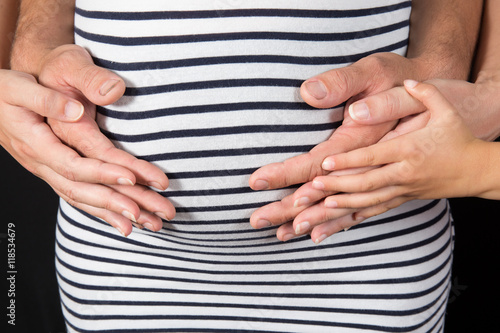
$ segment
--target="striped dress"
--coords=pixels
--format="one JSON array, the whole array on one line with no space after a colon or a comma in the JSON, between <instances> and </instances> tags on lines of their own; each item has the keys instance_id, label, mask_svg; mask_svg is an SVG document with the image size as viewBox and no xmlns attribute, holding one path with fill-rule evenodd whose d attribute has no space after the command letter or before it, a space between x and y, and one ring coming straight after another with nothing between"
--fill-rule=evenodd
<instances>
[{"instance_id":1,"label":"striped dress","mask_svg":"<svg viewBox=\"0 0 500 333\"><path fill-rule=\"evenodd\" d=\"M62 307L70 332L442 332L449 288L453 241L452 225L447 201L414 201L364 222L350 230L334 235L317 246L306 236L284 243L276 239L276 228L253 230L248 221L253 210L290 194L293 189L253 192L248 185L249 175L258 167L304 153L329 137L342 120L342 106L320 111L307 106L300 98L299 87L304 80L316 74L347 65L374 52L394 52L404 56L408 40L411 1L403 0L191 0L173 1L151 0L76 0L75 41L89 50L97 64L118 73L127 83L126 95L115 104L98 109L98 122L104 133L119 147L162 168L170 179L170 188L162 194L174 203L178 215L158 232L137 229L126 239L107 223L61 202L57 231L56 262Z\"/></svg>"}]
</instances>

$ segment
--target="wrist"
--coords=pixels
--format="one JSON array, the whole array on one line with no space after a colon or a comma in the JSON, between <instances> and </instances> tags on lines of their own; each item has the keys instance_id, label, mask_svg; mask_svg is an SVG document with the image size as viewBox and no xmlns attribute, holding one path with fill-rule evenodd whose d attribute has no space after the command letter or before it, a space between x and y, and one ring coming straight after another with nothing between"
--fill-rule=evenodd
<instances>
[{"instance_id":1,"label":"wrist","mask_svg":"<svg viewBox=\"0 0 500 333\"><path fill-rule=\"evenodd\" d=\"M487 199L500 199L500 174L498 171L498 165L500 165L500 142L487 142L478 140L477 144L473 145L472 153L467 156L470 163L475 163L477 167L468 171L471 178L471 188L475 189L473 196L475 196Z\"/></svg>"},{"instance_id":2,"label":"wrist","mask_svg":"<svg viewBox=\"0 0 500 333\"><path fill-rule=\"evenodd\" d=\"M446 56L442 54L433 54L430 52L415 57L409 58L413 65L416 76L416 80L420 81L424 81L438 78L441 79L451 79L466 80L470 69L469 64L454 59L454 56Z\"/></svg>"},{"instance_id":3,"label":"wrist","mask_svg":"<svg viewBox=\"0 0 500 333\"><path fill-rule=\"evenodd\" d=\"M479 106L475 116L478 121L482 118L484 118L480 133L474 133L481 139L488 141L492 141L500 136L500 70L479 71L475 84L475 96L477 97Z\"/></svg>"}]
</instances>

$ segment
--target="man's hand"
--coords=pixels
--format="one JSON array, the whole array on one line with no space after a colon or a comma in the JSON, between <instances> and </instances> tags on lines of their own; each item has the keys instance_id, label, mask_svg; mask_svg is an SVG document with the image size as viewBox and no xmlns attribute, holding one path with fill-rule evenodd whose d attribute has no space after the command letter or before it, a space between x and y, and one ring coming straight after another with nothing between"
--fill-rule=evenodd
<instances>
[{"instance_id":1,"label":"man's hand","mask_svg":"<svg viewBox=\"0 0 500 333\"><path fill-rule=\"evenodd\" d=\"M124 81L113 73L94 65L90 56L83 48L73 45L66 45L56 49L45 57L39 79L47 88L38 85L32 76L15 72L4 72L2 78L10 81L12 75L16 78L15 84L10 85L5 81L0 81L1 85L9 87L11 94L2 94L3 103L0 108L2 144L26 169L43 179L64 199L76 207L105 220L126 235L130 234L132 227L131 221L155 231L162 227L161 218L170 219L175 216L175 209L169 201L146 186L151 186L163 191L168 185L168 180L164 172L148 162L142 161L117 148L100 132L95 120L95 104L106 105L114 102L121 97L125 89ZM50 117L46 123L41 115ZM70 112L71 107L80 111ZM65 114L73 115L70 119ZM3 97L12 96L10 100Z\"/></svg>"},{"instance_id":2,"label":"man's hand","mask_svg":"<svg viewBox=\"0 0 500 333\"><path fill-rule=\"evenodd\" d=\"M333 107L347 101L346 110L348 110L351 103L356 100L391 88L402 84L403 80L408 77L419 78L419 62L391 53L381 53L369 56L347 67L330 71L305 81L301 88L302 97L309 104L315 107L324 108ZM375 126L360 125L354 122L346 111L343 124L335 131L329 140L319 144L308 153L287 160L281 163L276 163L265 166L256 171L250 178L250 186L255 190L260 190L280 188L311 181L317 176L325 174L322 165L325 158L330 155L370 145L379 141L396 126L397 121L386 122ZM293 223L286 223L295 219L299 213L314 205L319 204L315 209L314 216L325 222L345 216L343 223L346 227L353 224L351 210L342 212L338 211L332 214L331 210L325 210L321 201L328 193L323 193L319 197L298 203L291 196L282 200L263 207L255 212L251 218L251 225L257 228L272 225L283 225L277 230L278 239L287 240L297 235L311 233L313 240L318 240L325 230L307 228L307 222L312 226L312 221L301 221L297 220Z\"/></svg>"},{"instance_id":3,"label":"man's hand","mask_svg":"<svg viewBox=\"0 0 500 333\"><path fill-rule=\"evenodd\" d=\"M478 33L482 9L482 0L445 0L441 1L425 0L413 0L412 7L410 37L407 59L394 54L376 54L369 56L346 68L327 72L305 82L301 90L304 100L311 105L317 107L332 107L346 101L347 109L353 101L401 85L404 79L412 79L422 81L438 77L456 79L465 79L469 72ZM326 173L322 168L323 159L332 151L343 152L390 138L393 133L419 128L423 124L419 116L413 121L401 125L393 132L386 135L397 124L393 122L378 125L371 128L354 124L347 113L343 125L339 127L327 142L320 144L308 153L283 162L266 166L256 171L250 179L250 186L256 190L284 187L294 184L311 181L314 177ZM339 224L331 223L327 220L339 218L326 211L322 200L309 203L299 202L291 196L280 202L271 204L256 211L251 218L251 224L255 227L284 224L278 230L277 235L280 240L287 240L298 234L310 233L313 240L317 242L338 229ZM325 222L315 226L302 213L303 220L298 219L298 215L312 205L315 209L313 217ZM351 211L346 211L341 224L348 227L359 222ZM391 105L389 100L383 106L397 109L400 105ZM322 198L330 194L323 193ZM293 224L285 222L294 220Z\"/></svg>"}]
</instances>

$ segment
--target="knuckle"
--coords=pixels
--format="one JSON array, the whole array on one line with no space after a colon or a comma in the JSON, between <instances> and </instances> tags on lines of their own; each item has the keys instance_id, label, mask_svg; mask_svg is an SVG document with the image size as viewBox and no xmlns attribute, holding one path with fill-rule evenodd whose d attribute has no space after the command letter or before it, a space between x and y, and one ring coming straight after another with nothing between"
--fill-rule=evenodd
<instances>
[{"instance_id":1,"label":"knuckle","mask_svg":"<svg viewBox=\"0 0 500 333\"><path fill-rule=\"evenodd\" d=\"M112 191L112 192L105 196L105 198L102 204L102 208L103 208L108 211L113 211L114 207L113 203L118 201L119 197L118 193L114 191Z\"/></svg>"},{"instance_id":2,"label":"knuckle","mask_svg":"<svg viewBox=\"0 0 500 333\"><path fill-rule=\"evenodd\" d=\"M433 98L438 92L438 90L434 85L430 84L425 84L421 94L422 94L422 99L424 100L428 100Z\"/></svg>"},{"instance_id":3,"label":"knuckle","mask_svg":"<svg viewBox=\"0 0 500 333\"><path fill-rule=\"evenodd\" d=\"M399 99L394 96L395 95L389 94L384 94L384 101L383 101L386 114L389 116L393 116L398 114L400 107Z\"/></svg>"},{"instance_id":4,"label":"knuckle","mask_svg":"<svg viewBox=\"0 0 500 333\"><path fill-rule=\"evenodd\" d=\"M363 65L367 68L371 69L372 72L380 74L386 73L385 72L388 66L388 62L386 58L378 54L374 54L369 56L362 59Z\"/></svg>"},{"instance_id":5,"label":"knuckle","mask_svg":"<svg viewBox=\"0 0 500 333\"><path fill-rule=\"evenodd\" d=\"M36 160L36 154L32 147L27 143L23 141L12 140L11 145L12 149L25 159L32 160Z\"/></svg>"},{"instance_id":6,"label":"knuckle","mask_svg":"<svg viewBox=\"0 0 500 333\"><path fill-rule=\"evenodd\" d=\"M368 166L372 166L375 164L376 158L375 154L370 150L368 149L366 149L364 155L363 153L362 161L363 165Z\"/></svg>"},{"instance_id":7,"label":"knuckle","mask_svg":"<svg viewBox=\"0 0 500 333\"><path fill-rule=\"evenodd\" d=\"M42 165L38 165L24 164L23 162L23 167L29 172L38 177L42 179L43 171L42 172L43 167Z\"/></svg>"},{"instance_id":8,"label":"knuckle","mask_svg":"<svg viewBox=\"0 0 500 333\"><path fill-rule=\"evenodd\" d=\"M324 82L328 85L328 90L338 92L351 91L351 81L349 76L348 71L342 70L334 70L329 72L323 78ZM351 67L350 70L355 71L356 69L355 67Z\"/></svg>"},{"instance_id":9,"label":"knuckle","mask_svg":"<svg viewBox=\"0 0 500 333\"><path fill-rule=\"evenodd\" d=\"M45 91L41 94L34 95L34 104L37 109L44 112L44 115L49 115L49 116L59 110L62 104L60 100L59 95L54 91Z\"/></svg>"},{"instance_id":10,"label":"knuckle","mask_svg":"<svg viewBox=\"0 0 500 333\"><path fill-rule=\"evenodd\" d=\"M87 88L90 89L98 88L98 82L96 82L96 78L100 76L99 75L101 71L101 69L94 65L89 65L82 69L81 78L82 85Z\"/></svg>"},{"instance_id":11,"label":"knuckle","mask_svg":"<svg viewBox=\"0 0 500 333\"><path fill-rule=\"evenodd\" d=\"M58 170L58 173L66 179L71 181L74 182L77 180L77 177L76 177L74 172L68 167L64 165L60 167L60 170Z\"/></svg>"},{"instance_id":12,"label":"knuckle","mask_svg":"<svg viewBox=\"0 0 500 333\"><path fill-rule=\"evenodd\" d=\"M71 202L76 203L78 198L77 190L74 187L70 186L63 189L63 193L64 193L66 197L68 202ZM73 206L75 205L73 204L72 204Z\"/></svg>"},{"instance_id":13,"label":"knuckle","mask_svg":"<svg viewBox=\"0 0 500 333\"><path fill-rule=\"evenodd\" d=\"M374 182L370 180L367 180L363 183L362 188L362 192L368 192L374 189L375 188L375 184Z\"/></svg>"}]
</instances>

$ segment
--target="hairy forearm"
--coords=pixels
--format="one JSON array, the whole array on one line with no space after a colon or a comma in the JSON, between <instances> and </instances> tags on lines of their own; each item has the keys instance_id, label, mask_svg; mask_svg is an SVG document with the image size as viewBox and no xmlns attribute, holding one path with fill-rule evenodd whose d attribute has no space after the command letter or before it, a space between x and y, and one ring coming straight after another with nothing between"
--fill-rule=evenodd
<instances>
[{"instance_id":1,"label":"hairy forearm","mask_svg":"<svg viewBox=\"0 0 500 333\"><path fill-rule=\"evenodd\" d=\"M410 41L407 56L418 61L423 69L423 76L419 79L440 78L467 79L469 74L479 32L483 0L412 0L413 7L411 16Z\"/></svg>"},{"instance_id":2,"label":"hairy forearm","mask_svg":"<svg viewBox=\"0 0 500 333\"><path fill-rule=\"evenodd\" d=\"M474 68L473 79L477 78L479 72L489 72L500 71L500 40L498 37L500 34L500 0L485 0L485 4L482 24L480 38Z\"/></svg>"},{"instance_id":3,"label":"hairy forearm","mask_svg":"<svg viewBox=\"0 0 500 333\"><path fill-rule=\"evenodd\" d=\"M500 136L500 40L498 37L500 34L500 0L485 0L484 4L483 17L481 28L480 37L471 78L472 82L475 82L475 94L469 98L472 101L463 106L466 112L460 112L477 136L485 140L493 140Z\"/></svg>"},{"instance_id":4,"label":"hairy forearm","mask_svg":"<svg viewBox=\"0 0 500 333\"><path fill-rule=\"evenodd\" d=\"M50 51L63 44L73 43L73 32L74 12L75 0L22 0L21 3L19 19L13 47L11 64L13 69L20 70L31 74L35 76L39 73L41 61Z\"/></svg>"},{"instance_id":5,"label":"hairy forearm","mask_svg":"<svg viewBox=\"0 0 500 333\"><path fill-rule=\"evenodd\" d=\"M9 67L10 55L14 32L18 14L18 10L19 4L17 0L0 0L0 69L5 69Z\"/></svg>"}]
</instances>

